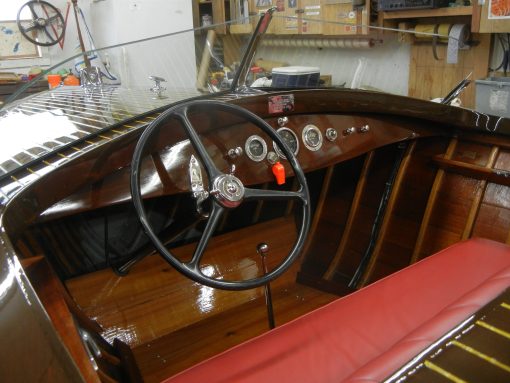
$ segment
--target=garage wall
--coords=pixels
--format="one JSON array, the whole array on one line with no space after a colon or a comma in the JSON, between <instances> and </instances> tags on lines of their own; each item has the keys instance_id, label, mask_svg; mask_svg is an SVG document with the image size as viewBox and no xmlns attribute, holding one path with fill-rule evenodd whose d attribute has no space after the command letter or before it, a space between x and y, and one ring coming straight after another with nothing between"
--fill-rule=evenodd
<instances>
[{"instance_id":1,"label":"garage wall","mask_svg":"<svg viewBox=\"0 0 510 383\"><path fill-rule=\"evenodd\" d=\"M97 48L103 47L170 33L191 28L193 21L191 0L80 0L79 5L83 12ZM165 38L113 50L107 50L100 53L101 60L110 63L112 72L120 77L124 85L135 86L149 86L153 84L146 78L150 75L162 76L170 83L166 86L195 86L196 70L193 33L187 33L186 35ZM10 63L0 62L0 70L7 70L19 73L27 73L31 66L39 66L46 69L80 53L74 14L71 7L68 17L64 47L57 45L43 49L43 59L5 60ZM51 0L51 4L59 8L65 18L68 0ZM63 66L68 69L74 67L74 59ZM86 35L82 24L82 35Z\"/></svg>"},{"instance_id":2,"label":"garage wall","mask_svg":"<svg viewBox=\"0 0 510 383\"><path fill-rule=\"evenodd\" d=\"M42 58L21 59L11 60L0 60L0 70L11 71L18 73L27 73L31 67L38 66L45 69L62 61L76 54L77 41L77 30L73 12L71 7L68 17L68 21L63 49L58 44L50 47L42 47ZM68 1L66 0L51 0L50 3L60 10L65 18ZM7 0L11 2L9 9L18 9L29 0ZM88 12L91 0L81 1L78 3L86 15ZM16 17L5 13L0 8L0 20L10 19L15 20Z\"/></svg>"},{"instance_id":3,"label":"garage wall","mask_svg":"<svg viewBox=\"0 0 510 383\"><path fill-rule=\"evenodd\" d=\"M90 2L90 25L97 48L163 35L192 28L193 21L191 0L103 0ZM109 62L113 71L119 75L124 85L129 86L148 86L152 84L147 77L151 75L162 77L167 80L166 86L183 87L195 86L196 70L193 32L177 36L171 36L109 50L101 54L103 60Z\"/></svg>"},{"instance_id":4,"label":"garage wall","mask_svg":"<svg viewBox=\"0 0 510 383\"><path fill-rule=\"evenodd\" d=\"M291 65L319 67L321 75L332 75L332 86L360 87L379 90L400 95L407 95L408 91L410 52L410 45L399 43L393 35L385 36L384 44L369 48L348 49L344 48L269 48L265 47L257 53L257 58L263 58L269 60L283 61Z\"/></svg>"}]
</instances>

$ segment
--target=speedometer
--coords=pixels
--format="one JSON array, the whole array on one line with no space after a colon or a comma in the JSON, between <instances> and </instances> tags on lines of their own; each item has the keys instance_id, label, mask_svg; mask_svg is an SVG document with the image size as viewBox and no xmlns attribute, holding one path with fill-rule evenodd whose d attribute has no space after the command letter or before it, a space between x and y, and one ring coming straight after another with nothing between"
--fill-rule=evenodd
<instances>
[{"instance_id":1,"label":"speedometer","mask_svg":"<svg viewBox=\"0 0 510 383\"><path fill-rule=\"evenodd\" d=\"M279 129L278 128L277 132L284 142L289 148L294 155L297 155L299 150L299 143L298 139L296 135L293 131L285 127L283 127ZM286 159L286 157L282 151L273 140L273 145L274 149L281 158Z\"/></svg>"}]
</instances>

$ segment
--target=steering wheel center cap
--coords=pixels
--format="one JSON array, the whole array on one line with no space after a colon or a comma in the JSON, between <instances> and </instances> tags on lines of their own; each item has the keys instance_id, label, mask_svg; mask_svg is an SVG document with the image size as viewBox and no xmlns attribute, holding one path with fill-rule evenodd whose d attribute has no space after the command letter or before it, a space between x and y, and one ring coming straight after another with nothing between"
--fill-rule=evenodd
<instances>
[{"instance_id":1,"label":"steering wheel center cap","mask_svg":"<svg viewBox=\"0 0 510 383\"><path fill-rule=\"evenodd\" d=\"M241 181L236 177L232 175L221 175L215 179L213 186L216 193L213 194L217 200L222 206L231 208L236 207L241 203L244 197L244 187Z\"/></svg>"}]
</instances>

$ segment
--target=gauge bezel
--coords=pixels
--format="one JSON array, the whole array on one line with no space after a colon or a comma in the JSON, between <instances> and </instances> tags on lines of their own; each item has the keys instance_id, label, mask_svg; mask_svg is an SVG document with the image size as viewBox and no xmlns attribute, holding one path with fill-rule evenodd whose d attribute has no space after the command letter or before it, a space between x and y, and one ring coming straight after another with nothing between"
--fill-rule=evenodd
<instances>
[{"instance_id":1,"label":"gauge bezel","mask_svg":"<svg viewBox=\"0 0 510 383\"><path fill-rule=\"evenodd\" d=\"M326 134L325 134L327 139L332 142L336 140L338 136L338 131L337 133L336 129L330 127L326 130Z\"/></svg>"},{"instance_id":2,"label":"gauge bezel","mask_svg":"<svg viewBox=\"0 0 510 383\"><path fill-rule=\"evenodd\" d=\"M293 136L296 143L296 149L294 153L292 153L296 156L299 152L299 141L298 137L295 132L290 129L286 127L282 127L276 130L277 135L278 134L282 131L286 131L290 132L292 136ZM286 160L287 159L286 157L276 143L273 140L273 148L276 153L277 153L279 157Z\"/></svg>"},{"instance_id":3,"label":"gauge bezel","mask_svg":"<svg viewBox=\"0 0 510 383\"><path fill-rule=\"evenodd\" d=\"M247 155L252 161L259 162L263 161L266 158L267 154L267 145L264 139L261 137L257 135L253 135L249 137L248 137L245 143L245 151ZM261 143L263 148L263 151L261 155L256 155L251 152L250 145L253 141L257 141Z\"/></svg>"},{"instance_id":4,"label":"gauge bezel","mask_svg":"<svg viewBox=\"0 0 510 383\"><path fill-rule=\"evenodd\" d=\"M302 132L302 140L305 147L311 151L316 151L320 149L322 147L323 143L323 137L322 133L318 127L312 124L310 124L305 126ZM314 146L308 142L307 135L309 131L314 131L318 134L319 140L318 145Z\"/></svg>"}]
</instances>

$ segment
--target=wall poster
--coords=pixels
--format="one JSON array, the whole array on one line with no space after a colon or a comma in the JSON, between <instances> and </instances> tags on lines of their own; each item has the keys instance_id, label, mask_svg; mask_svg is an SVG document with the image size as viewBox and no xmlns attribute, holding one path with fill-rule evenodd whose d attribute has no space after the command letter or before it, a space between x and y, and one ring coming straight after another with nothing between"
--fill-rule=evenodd
<instances>
[{"instance_id":1,"label":"wall poster","mask_svg":"<svg viewBox=\"0 0 510 383\"><path fill-rule=\"evenodd\" d=\"M510 19L510 0L489 0L489 9L488 18L491 19Z\"/></svg>"},{"instance_id":2,"label":"wall poster","mask_svg":"<svg viewBox=\"0 0 510 383\"><path fill-rule=\"evenodd\" d=\"M41 57L40 52L37 46L26 39L19 30L16 21L0 21L0 60L26 58L32 58Z\"/></svg>"}]
</instances>

